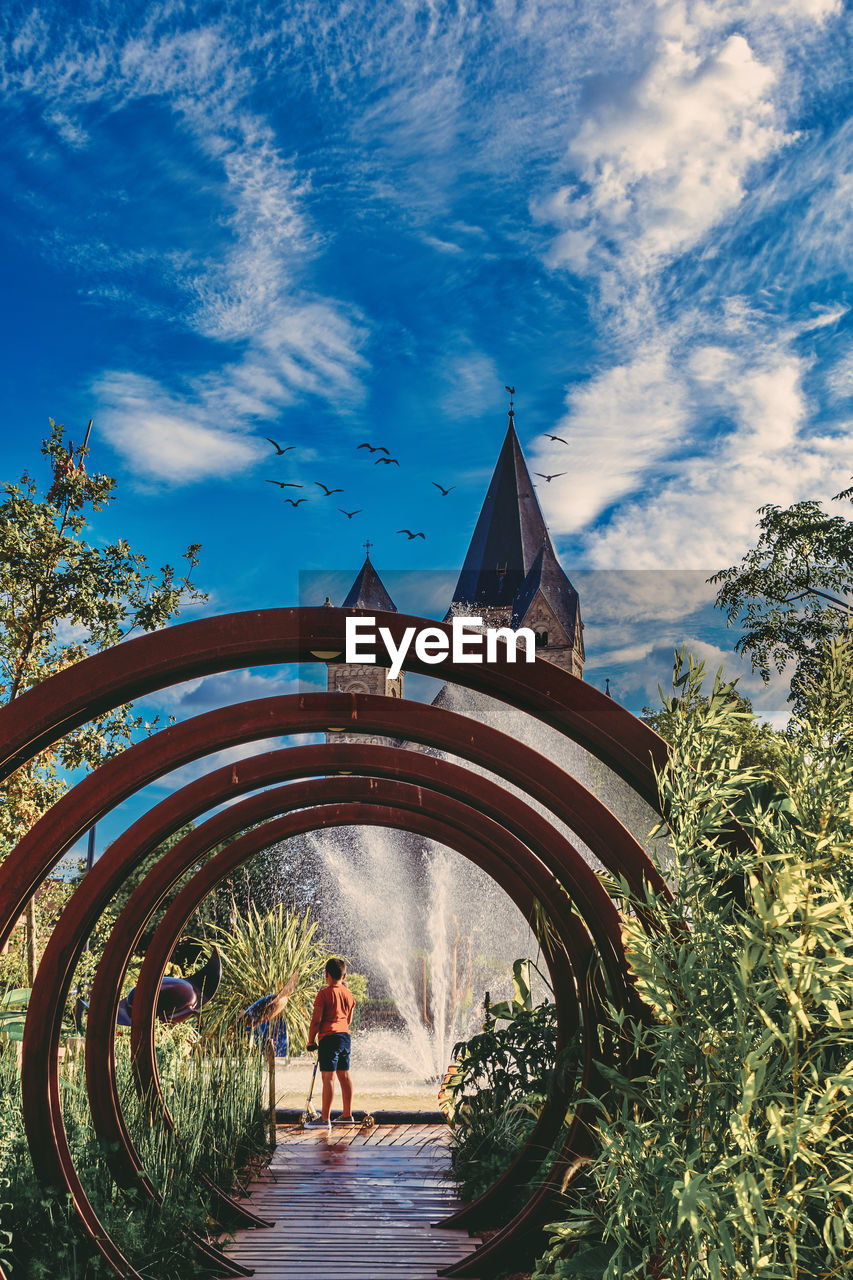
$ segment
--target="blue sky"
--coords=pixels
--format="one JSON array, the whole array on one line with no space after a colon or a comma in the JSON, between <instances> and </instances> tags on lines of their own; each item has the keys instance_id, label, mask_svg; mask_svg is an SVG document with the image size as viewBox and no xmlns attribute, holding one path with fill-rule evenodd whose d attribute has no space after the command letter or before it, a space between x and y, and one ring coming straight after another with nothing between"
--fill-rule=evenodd
<instances>
[{"instance_id":1,"label":"blue sky","mask_svg":"<svg viewBox=\"0 0 853 1280\"><path fill-rule=\"evenodd\" d=\"M3 248L4 478L32 464L49 415L66 423L76 439L93 416L92 465L118 475L121 498L92 536L126 535L159 564L195 540L204 544L198 577L217 611L294 602L301 571L357 567L368 536L380 571L452 570L461 563L505 428L505 382L517 386L517 427L533 471L568 473L539 491L545 513L570 576L626 570L697 572L598 597L582 592L590 679L609 675L635 710L666 672L673 642L694 638L714 661L730 641L709 619L703 574L737 560L752 540L757 505L833 495L850 477L853 328L850 312L850 9L838 0L753 0L749 2L498 0L491 4L406 2L85 4L3 6L0 75L5 121L0 153L0 224ZM301 482L310 501L292 510L265 477ZM376 467L358 442L388 445L401 467ZM239 679L194 691L195 703L231 697ZM276 462L266 435L297 447ZM427 533L411 545L395 531L403 524ZM288 672L242 679L286 686ZM346 491L325 500L315 480ZM456 486L445 499L430 482Z\"/></svg>"}]
</instances>

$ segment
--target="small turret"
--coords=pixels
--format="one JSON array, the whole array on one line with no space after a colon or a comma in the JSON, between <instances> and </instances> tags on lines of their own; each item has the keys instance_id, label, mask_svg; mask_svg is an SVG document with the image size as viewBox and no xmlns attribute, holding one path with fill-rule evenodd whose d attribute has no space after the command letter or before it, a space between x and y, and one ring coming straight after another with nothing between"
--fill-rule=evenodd
<instances>
[{"instance_id":1,"label":"small turret","mask_svg":"<svg viewBox=\"0 0 853 1280\"><path fill-rule=\"evenodd\" d=\"M357 693L382 695L397 698L403 698L404 672L393 680L389 678L388 668L379 664L327 662L327 692ZM369 553L371 544L368 540L365 544L365 560L341 606L366 612L398 612L396 607L371 561ZM327 740L341 742L348 741L388 745L391 740L381 737L343 733L327 734Z\"/></svg>"}]
</instances>

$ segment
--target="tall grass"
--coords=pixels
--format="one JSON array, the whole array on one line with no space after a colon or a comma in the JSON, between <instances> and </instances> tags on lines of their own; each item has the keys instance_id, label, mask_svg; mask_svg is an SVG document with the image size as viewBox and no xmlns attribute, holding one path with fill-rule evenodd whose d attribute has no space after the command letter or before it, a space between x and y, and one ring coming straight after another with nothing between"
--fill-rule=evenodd
<instances>
[{"instance_id":1,"label":"tall grass","mask_svg":"<svg viewBox=\"0 0 853 1280\"><path fill-rule=\"evenodd\" d=\"M185 1027L159 1029L158 1058L165 1096L176 1127L173 1133L155 1119L132 1087L127 1036L117 1041L117 1077L129 1129L155 1186L163 1197L162 1207L135 1203L116 1187L90 1124L82 1063L64 1064L61 1081L65 1123L75 1163L88 1194L104 1226L140 1274L151 1280L187 1280L202 1274L194 1247L184 1238L183 1229L217 1233L204 1189L197 1179L202 1171L227 1189L233 1185L236 1171L264 1153L261 1053L244 1038L235 1039L224 1052L221 1043L200 1040ZM22 1125L19 1078L13 1054L0 1053L0 1202L0 1255L13 1280L94 1280L112 1273L91 1253L78 1235L73 1212L61 1198L43 1191L34 1177Z\"/></svg>"},{"instance_id":2,"label":"tall grass","mask_svg":"<svg viewBox=\"0 0 853 1280\"><path fill-rule=\"evenodd\" d=\"M648 1026L625 1020L624 1035L643 1049L648 1074L631 1082L612 1075L612 1092L600 1101L597 1123L598 1154L569 1192L563 1219L551 1227L551 1246L535 1273L539 1279L627 1280L642 1276L681 1280L822 1280L853 1275L853 724L853 657L848 643L838 643L828 656L822 680L808 690L803 715L780 741L780 766L775 774L743 765L738 745L744 710L719 679L707 701L701 698L701 670L691 663L677 669L675 695L667 703L673 752L658 782L669 828L674 899L647 902L667 928L650 938L627 916L624 925L629 963L650 1012ZM752 839L735 847L730 840L733 814Z\"/></svg>"}]
</instances>

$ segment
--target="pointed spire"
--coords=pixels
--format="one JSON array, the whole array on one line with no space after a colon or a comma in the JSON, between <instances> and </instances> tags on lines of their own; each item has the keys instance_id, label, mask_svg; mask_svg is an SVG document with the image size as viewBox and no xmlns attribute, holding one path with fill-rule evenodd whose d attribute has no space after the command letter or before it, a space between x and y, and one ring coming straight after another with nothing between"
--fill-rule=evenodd
<instances>
[{"instance_id":1,"label":"pointed spire","mask_svg":"<svg viewBox=\"0 0 853 1280\"><path fill-rule=\"evenodd\" d=\"M343 608L357 608L367 610L378 610L392 612L397 612L397 608L387 591L372 563L369 554L371 543L365 542L365 561L354 581L343 603Z\"/></svg>"},{"instance_id":2,"label":"pointed spire","mask_svg":"<svg viewBox=\"0 0 853 1280\"><path fill-rule=\"evenodd\" d=\"M494 606L509 607L515 594L521 586L543 544L553 549L515 429L513 400L514 388L506 387L511 394L507 431L452 599L453 605Z\"/></svg>"}]
</instances>

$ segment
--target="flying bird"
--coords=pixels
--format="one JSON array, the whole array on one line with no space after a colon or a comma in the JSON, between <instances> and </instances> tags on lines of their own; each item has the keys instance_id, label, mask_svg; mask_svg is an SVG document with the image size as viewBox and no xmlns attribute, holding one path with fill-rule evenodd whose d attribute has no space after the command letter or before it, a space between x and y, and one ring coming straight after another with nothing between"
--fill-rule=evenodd
<instances>
[{"instance_id":1,"label":"flying bird","mask_svg":"<svg viewBox=\"0 0 853 1280\"><path fill-rule=\"evenodd\" d=\"M446 488L436 482L430 482L441 491L442 496L446 496L457 486L453 486Z\"/></svg>"},{"instance_id":2,"label":"flying bird","mask_svg":"<svg viewBox=\"0 0 853 1280\"><path fill-rule=\"evenodd\" d=\"M281 488L290 487L304 487L300 484L291 482L281 482L274 480L266 479L266 482L277 486Z\"/></svg>"},{"instance_id":3,"label":"flying bird","mask_svg":"<svg viewBox=\"0 0 853 1280\"><path fill-rule=\"evenodd\" d=\"M570 443L563 438L553 434L546 433L547 438L552 441L559 442L563 443L567 445Z\"/></svg>"},{"instance_id":4,"label":"flying bird","mask_svg":"<svg viewBox=\"0 0 853 1280\"><path fill-rule=\"evenodd\" d=\"M395 532L402 533L407 534L409 541L419 537L425 540L425 534L422 532L413 532L408 529L401 529Z\"/></svg>"},{"instance_id":5,"label":"flying bird","mask_svg":"<svg viewBox=\"0 0 853 1280\"><path fill-rule=\"evenodd\" d=\"M338 510L343 514L349 519L351 519L357 514L361 513L362 509L358 509L354 511L350 512L340 508Z\"/></svg>"},{"instance_id":6,"label":"flying bird","mask_svg":"<svg viewBox=\"0 0 853 1280\"><path fill-rule=\"evenodd\" d=\"M301 498L297 500L287 497L285 501L296 507L302 503L308 500L305 498Z\"/></svg>"},{"instance_id":7,"label":"flying bird","mask_svg":"<svg viewBox=\"0 0 853 1280\"><path fill-rule=\"evenodd\" d=\"M366 448L372 452L379 451L389 455L389 450L383 446L373 446L366 442L357 445L357 449L362 449Z\"/></svg>"},{"instance_id":8,"label":"flying bird","mask_svg":"<svg viewBox=\"0 0 853 1280\"><path fill-rule=\"evenodd\" d=\"M388 457L383 457L374 461L374 465L385 464L393 464L398 466L400 465L398 460L394 458Z\"/></svg>"},{"instance_id":9,"label":"flying bird","mask_svg":"<svg viewBox=\"0 0 853 1280\"><path fill-rule=\"evenodd\" d=\"M319 487L324 490L324 496L329 496L336 493L345 491L341 488L330 489L321 482L313 482Z\"/></svg>"},{"instance_id":10,"label":"flying bird","mask_svg":"<svg viewBox=\"0 0 853 1280\"><path fill-rule=\"evenodd\" d=\"M281 447L274 439L267 437L266 438L275 448L279 457L288 451L295 448L297 446L291 446Z\"/></svg>"},{"instance_id":11,"label":"flying bird","mask_svg":"<svg viewBox=\"0 0 853 1280\"><path fill-rule=\"evenodd\" d=\"M533 473L543 478L549 483L555 478L564 475L568 473L555 473L551 475L545 475L542 473Z\"/></svg>"}]
</instances>

